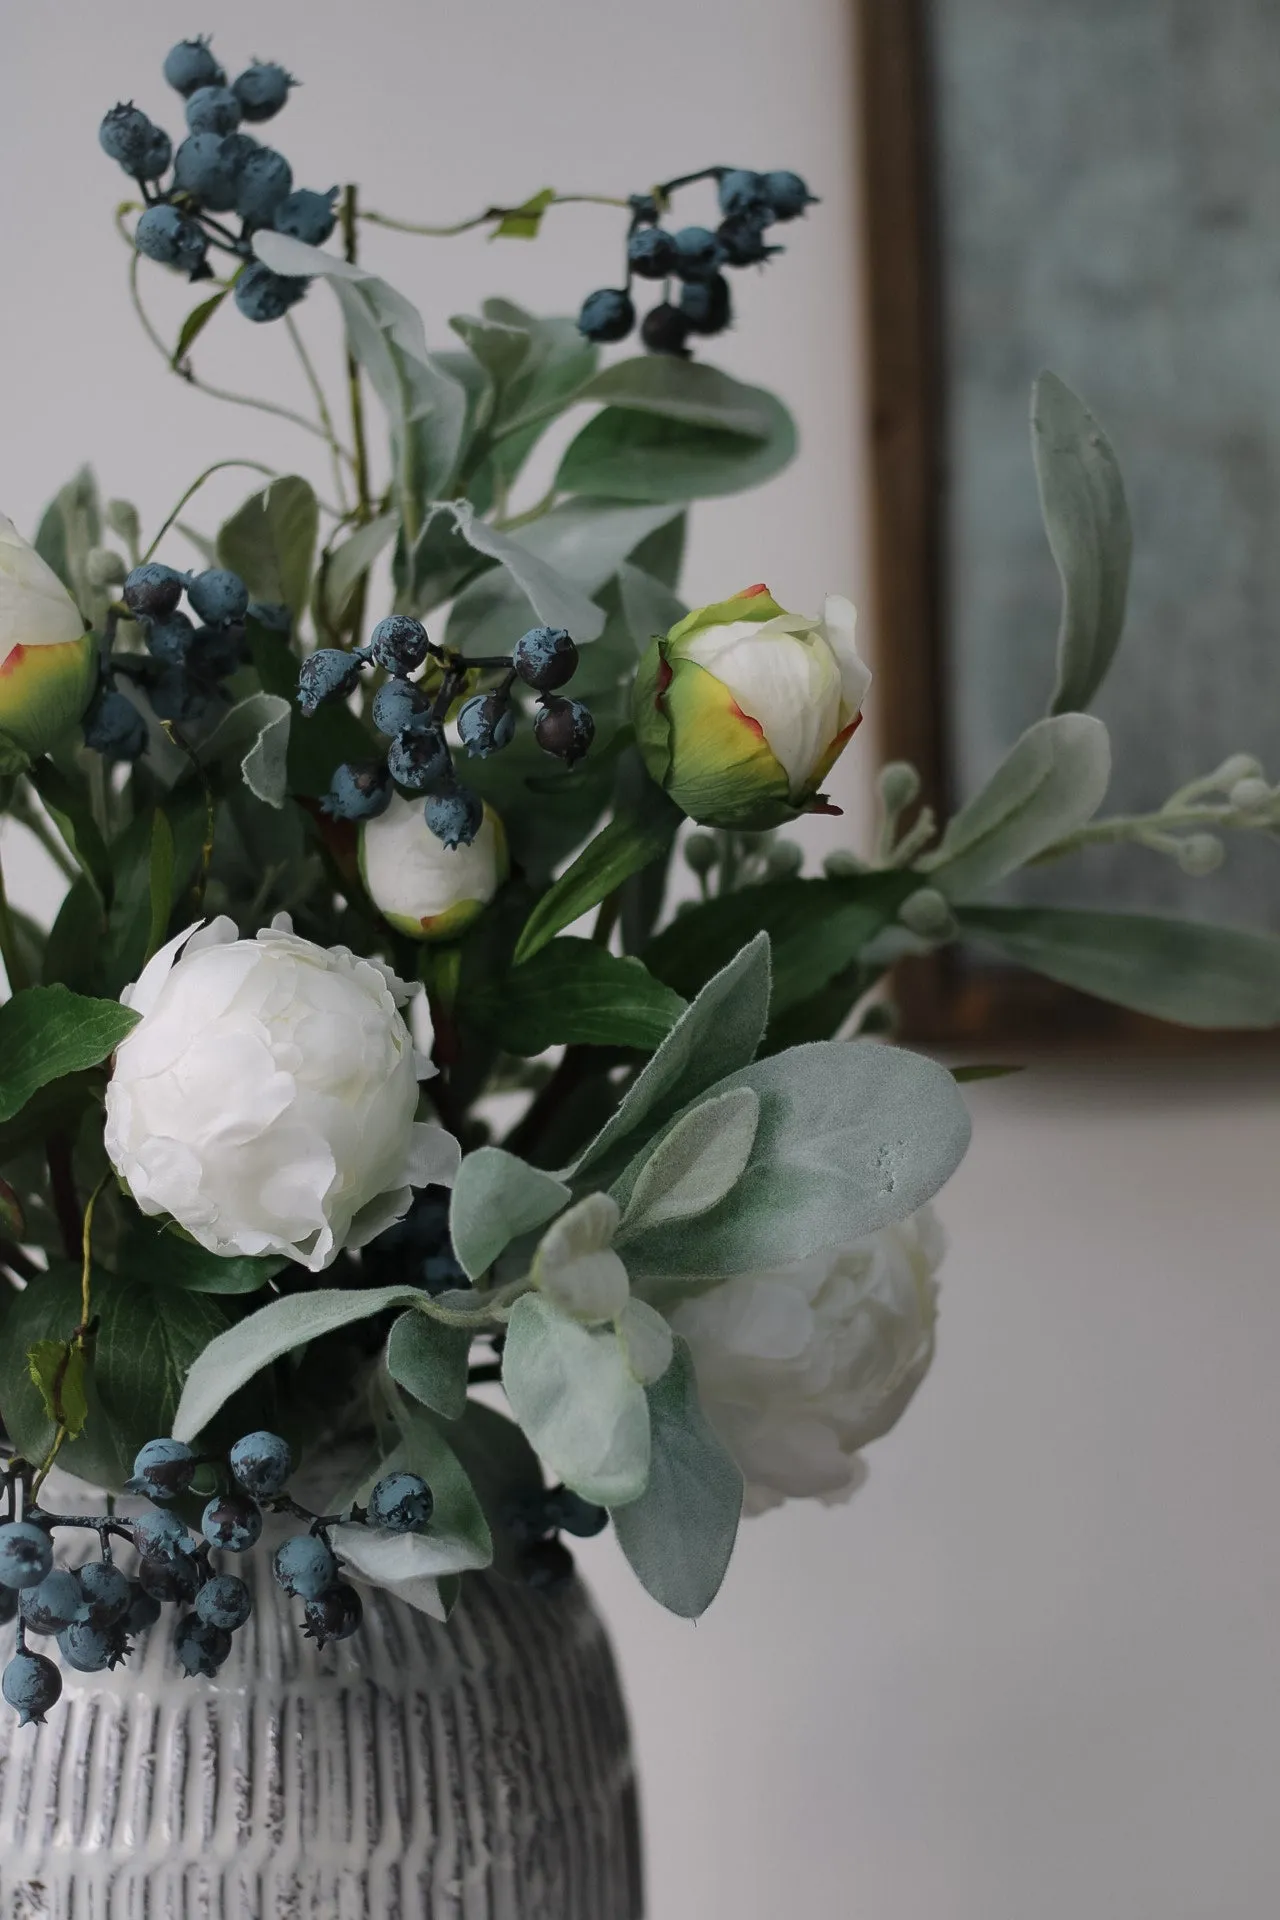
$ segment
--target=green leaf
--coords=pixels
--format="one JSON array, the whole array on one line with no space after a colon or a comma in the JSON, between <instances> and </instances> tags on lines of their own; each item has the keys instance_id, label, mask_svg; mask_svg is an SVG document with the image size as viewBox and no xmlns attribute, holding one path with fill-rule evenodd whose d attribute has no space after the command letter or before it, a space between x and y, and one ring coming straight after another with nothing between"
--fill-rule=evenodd
<instances>
[{"instance_id":1,"label":"green leaf","mask_svg":"<svg viewBox=\"0 0 1280 1920\"><path fill-rule=\"evenodd\" d=\"M1063 603L1057 646L1057 677L1049 711L1056 715L1085 708L1103 681L1120 640L1124 622L1132 544L1132 534L1122 478L1112 446L1093 415L1058 377L1045 371L1033 386L1031 415L1032 444L1045 529L1062 584Z\"/></svg>"},{"instance_id":2,"label":"green leaf","mask_svg":"<svg viewBox=\"0 0 1280 1920\"><path fill-rule=\"evenodd\" d=\"M545 561L530 541L502 532L476 515L469 501L457 500L444 503L463 539L478 552L499 563L529 603L540 622L567 629L579 645L597 640L605 624L605 615L565 572Z\"/></svg>"},{"instance_id":3,"label":"green leaf","mask_svg":"<svg viewBox=\"0 0 1280 1920\"><path fill-rule=\"evenodd\" d=\"M652 638L666 634L688 611L684 603L662 580L634 565L625 562L617 569L623 615L638 653L644 650Z\"/></svg>"},{"instance_id":4,"label":"green leaf","mask_svg":"<svg viewBox=\"0 0 1280 1920\"><path fill-rule=\"evenodd\" d=\"M64 583L85 620L97 627L106 603L104 593L89 581L87 570L88 554L101 543L102 529L97 481L90 467L84 466L58 493L43 515L34 542L36 550Z\"/></svg>"},{"instance_id":5,"label":"green leaf","mask_svg":"<svg viewBox=\"0 0 1280 1920\"><path fill-rule=\"evenodd\" d=\"M25 1213L19 1196L6 1181L0 1179L0 1233L11 1241L21 1242L24 1238L26 1231Z\"/></svg>"},{"instance_id":6,"label":"green leaf","mask_svg":"<svg viewBox=\"0 0 1280 1920\"><path fill-rule=\"evenodd\" d=\"M287 791L296 796L320 800L328 792L334 769L343 762L376 759L379 744L343 702L330 702L309 717L295 714L290 719L286 760ZM292 706L297 694L299 661L282 637L249 620L247 630L254 667L265 690Z\"/></svg>"},{"instance_id":7,"label":"green leaf","mask_svg":"<svg viewBox=\"0 0 1280 1920\"><path fill-rule=\"evenodd\" d=\"M589 1501L619 1507L642 1494L649 1470L649 1415L645 1394L628 1367L621 1344L612 1330L594 1331L578 1324L537 1293L522 1296L511 1311L503 1354L503 1383L510 1405L532 1446L556 1476Z\"/></svg>"},{"instance_id":8,"label":"green leaf","mask_svg":"<svg viewBox=\"0 0 1280 1920\"><path fill-rule=\"evenodd\" d=\"M248 587L251 599L267 604L288 606L296 621L307 604L318 530L318 504L310 483L295 475L273 481L250 498L218 532L217 547L220 564L236 572Z\"/></svg>"},{"instance_id":9,"label":"green leaf","mask_svg":"<svg viewBox=\"0 0 1280 1920\"><path fill-rule=\"evenodd\" d=\"M697 1618L706 1610L721 1586L736 1540L743 1495L743 1477L701 1411L692 1361L686 1343L677 1337L673 1362L661 1379L647 1390L652 1436L651 1466L646 1491L635 1501L613 1512L619 1544L645 1589L668 1610L683 1618Z\"/></svg>"},{"instance_id":10,"label":"green leaf","mask_svg":"<svg viewBox=\"0 0 1280 1920\"><path fill-rule=\"evenodd\" d=\"M1064 985L1145 1014L1187 1026L1211 1029L1257 1029L1280 1025L1280 937L1251 929L1158 917L1046 908L964 907L956 910L964 936Z\"/></svg>"},{"instance_id":11,"label":"green leaf","mask_svg":"<svg viewBox=\"0 0 1280 1920\"><path fill-rule=\"evenodd\" d=\"M68 1440L74 1440L83 1432L88 1416L86 1360L83 1348L75 1341L45 1340L35 1341L27 1354L28 1371L53 1426L64 1426Z\"/></svg>"},{"instance_id":12,"label":"green leaf","mask_svg":"<svg viewBox=\"0 0 1280 1920\"><path fill-rule=\"evenodd\" d=\"M545 1224L570 1200L569 1188L549 1174L498 1148L485 1146L463 1157L450 1197L450 1235L457 1259L473 1281L485 1274L512 1240Z\"/></svg>"},{"instance_id":13,"label":"green leaf","mask_svg":"<svg viewBox=\"0 0 1280 1920\"><path fill-rule=\"evenodd\" d=\"M628 1193L614 1188L614 1197L626 1208L616 1239L620 1246L632 1235L703 1214L723 1200L742 1176L748 1165L759 1121L759 1101L751 1088L739 1088L694 1106L678 1120L639 1169Z\"/></svg>"},{"instance_id":14,"label":"green leaf","mask_svg":"<svg viewBox=\"0 0 1280 1920\"><path fill-rule=\"evenodd\" d=\"M87 787L77 787L51 760L43 759L31 766L29 777L75 861L104 906L109 906L112 898L113 880L110 854L94 819Z\"/></svg>"},{"instance_id":15,"label":"green leaf","mask_svg":"<svg viewBox=\"0 0 1280 1920\"><path fill-rule=\"evenodd\" d=\"M1091 819L1103 800L1110 775L1110 746L1106 727L1095 716L1065 713L1035 722L1008 753L984 788L952 818L936 851L917 863L917 871L928 871L934 884L952 900L978 893L1030 861Z\"/></svg>"},{"instance_id":16,"label":"green leaf","mask_svg":"<svg viewBox=\"0 0 1280 1920\"><path fill-rule=\"evenodd\" d=\"M507 212L495 227L489 238L511 237L525 239L535 239L539 235L543 214L556 200L556 189L546 188L534 194L517 208Z\"/></svg>"},{"instance_id":17,"label":"green leaf","mask_svg":"<svg viewBox=\"0 0 1280 1920\"><path fill-rule=\"evenodd\" d=\"M16 1115L37 1090L67 1075L86 1070L107 1058L132 1029L140 1017L117 1003L74 994L61 985L27 987L0 1007L0 1122Z\"/></svg>"},{"instance_id":18,"label":"green leaf","mask_svg":"<svg viewBox=\"0 0 1280 1920\"><path fill-rule=\"evenodd\" d=\"M508 489L541 436L593 375L599 362L599 349L580 334L575 319L567 316L534 316L511 301L490 297L481 306L484 318L520 328L529 334L531 348L518 373L507 381L498 397L490 431L497 435L487 465Z\"/></svg>"},{"instance_id":19,"label":"green leaf","mask_svg":"<svg viewBox=\"0 0 1280 1920\"><path fill-rule=\"evenodd\" d=\"M161 1286L133 1285L105 1278L94 1286L93 1307L98 1324L93 1344L92 1369L104 1408L120 1431L131 1436L139 1446L145 1439L168 1431L188 1370L200 1354L225 1331L227 1319L224 1311L211 1297Z\"/></svg>"},{"instance_id":20,"label":"green leaf","mask_svg":"<svg viewBox=\"0 0 1280 1920\"><path fill-rule=\"evenodd\" d=\"M152 822L149 877L150 883L150 924L145 958L150 959L164 943L173 907L174 891L174 837L167 815L157 806Z\"/></svg>"},{"instance_id":21,"label":"green leaf","mask_svg":"<svg viewBox=\"0 0 1280 1920\"><path fill-rule=\"evenodd\" d=\"M392 1380L418 1402L449 1421L459 1420L467 1405L468 1363L472 1334L466 1329L447 1326L412 1308L403 1313L392 1326L386 1346L385 1364Z\"/></svg>"},{"instance_id":22,"label":"green leaf","mask_svg":"<svg viewBox=\"0 0 1280 1920\"><path fill-rule=\"evenodd\" d=\"M684 1011L685 1000L653 977L638 959L618 957L590 940L563 936L552 941L484 992L467 997L467 1013L508 1052L529 1057L559 1044L594 1044L654 1051Z\"/></svg>"},{"instance_id":23,"label":"green leaf","mask_svg":"<svg viewBox=\"0 0 1280 1920\"><path fill-rule=\"evenodd\" d=\"M7 735L0 731L0 776L17 775L28 771L32 765L30 757L25 750Z\"/></svg>"},{"instance_id":24,"label":"green leaf","mask_svg":"<svg viewBox=\"0 0 1280 1920\"><path fill-rule=\"evenodd\" d=\"M538 1459L518 1426L508 1416L472 1398L459 1421L450 1426L449 1442L468 1477L488 1521L493 1542L495 1572L508 1580L521 1580L520 1555L524 1543L512 1525L513 1516L543 1492L544 1478Z\"/></svg>"},{"instance_id":25,"label":"green leaf","mask_svg":"<svg viewBox=\"0 0 1280 1920\"><path fill-rule=\"evenodd\" d=\"M226 760L238 761L242 779L254 797L275 809L282 808L288 788L288 750L295 708L289 699L270 692L254 692L231 708L199 750L200 763L207 766Z\"/></svg>"},{"instance_id":26,"label":"green leaf","mask_svg":"<svg viewBox=\"0 0 1280 1920\"><path fill-rule=\"evenodd\" d=\"M530 959L560 932L611 894L623 881L666 853L679 823L679 815L656 787L652 789L655 798L642 811L619 813L590 842L538 902L521 933L514 956L517 967Z\"/></svg>"},{"instance_id":27,"label":"green leaf","mask_svg":"<svg viewBox=\"0 0 1280 1920\"><path fill-rule=\"evenodd\" d=\"M383 514L357 528L331 555L323 574L324 603L330 622L339 627L346 617L356 588L396 536L399 526L398 515Z\"/></svg>"},{"instance_id":28,"label":"green leaf","mask_svg":"<svg viewBox=\"0 0 1280 1920\"><path fill-rule=\"evenodd\" d=\"M449 325L459 337L499 391L519 372L531 349L532 340L527 328L492 319L479 319L466 315L455 315L450 318Z\"/></svg>"},{"instance_id":29,"label":"green leaf","mask_svg":"<svg viewBox=\"0 0 1280 1920\"><path fill-rule=\"evenodd\" d=\"M970 1119L951 1074L937 1063L907 1051L867 1042L815 1042L756 1062L715 1085L716 1095L747 1087L759 1097L760 1119L746 1170L726 1198L699 1218L629 1236L626 1262L633 1275L704 1277L767 1269L870 1234L904 1219L938 1191L959 1164L969 1140ZM628 1169L623 1185L629 1187L639 1170Z\"/></svg>"},{"instance_id":30,"label":"green leaf","mask_svg":"<svg viewBox=\"0 0 1280 1920\"><path fill-rule=\"evenodd\" d=\"M232 287L228 285L197 305L186 317L181 328L170 362L172 368L178 371L184 358L228 296Z\"/></svg>"},{"instance_id":31,"label":"green leaf","mask_svg":"<svg viewBox=\"0 0 1280 1920\"><path fill-rule=\"evenodd\" d=\"M43 1394L32 1378L27 1355L42 1342L51 1342L63 1349L80 1320L81 1285L79 1268L60 1262L30 1282L21 1293L7 1291L0 1301L0 1414L6 1434L19 1454L36 1462L47 1457L56 1431ZM64 1446L59 1463L96 1486L119 1487L127 1475L136 1448L104 1410L90 1368L84 1385L88 1417L80 1437Z\"/></svg>"},{"instance_id":32,"label":"green leaf","mask_svg":"<svg viewBox=\"0 0 1280 1920\"><path fill-rule=\"evenodd\" d=\"M391 1454L372 1471L358 1498L363 1506L375 1481L388 1473L405 1470L419 1474L432 1489L434 1504L431 1522L424 1531L399 1534L361 1524L342 1524L329 1533L335 1551L348 1568L369 1581L428 1611L434 1611L421 1591L421 1584L455 1573L480 1569L490 1564L494 1551L487 1521L465 1471L433 1420L424 1411L401 1401L395 1414L402 1438Z\"/></svg>"},{"instance_id":33,"label":"green leaf","mask_svg":"<svg viewBox=\"0 0 1280 1920\"><path fill-rule=\"evenodd\" d=\"M216 1255L196 1243L174 1226L139 1217L123 1236L116 1259L119 1278L135 1283L186 1292L219 1295L236 1295L257 1292L289 1263L276 1255L260 1258Z\"/></svg>"},{"instance_id":34,"label":"green leaf","mask_svg":"<svg viewBox=\"0 0 1280 1920\"><path fill-rule=\"evenodd\" d=\"M395 1306L410 1306L428 1297L420 1289L403 1286L365 1290L321 1289L278 1299L242 1320L210 1343L191 1367L173 1423L174 1437L191 1440L204 1430L224 1403L254 1376L290 1350Z\"/></svg>"}]
</instances>

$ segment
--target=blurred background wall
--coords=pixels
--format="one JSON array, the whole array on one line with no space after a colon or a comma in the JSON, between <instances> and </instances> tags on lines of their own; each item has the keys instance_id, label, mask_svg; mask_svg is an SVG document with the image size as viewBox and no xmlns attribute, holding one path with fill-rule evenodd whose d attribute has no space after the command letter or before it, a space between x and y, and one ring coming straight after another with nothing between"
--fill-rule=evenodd
<instances>
[{"instance_id":1,"label":"blurred background wall","mask_svg":"<svg viewBox=\"0 0 1280 1920\"><path fill-rule=\"evenodd\" d=\"M1255 1920L1280 1900L1273 1785L1280 1765L1280 1555L1276 1525L1280 1352L1280 1090L1273 1055L1179 1067L1080 1059L972 1088L976 1145L941 1207L952 1237L938 1366L904 1425L873 1451L870 1483L847 1510L790 1509L747 1525L725 1593L697 1628L661 1616L604 1543L581 1555L613 1626L632 1705L645 1790L653 1920L768 1920L789 1911L825 1920L1049 1920ZM285 142L304 185L359 178L371 205L412 218L447 219L543 187L624 192L709 161L797 168L824 197L773 269L742 289L740 327L715 355L740 376L777 388L799 417L801 462L759 493L698 508L685 585L695 602L765 576L784 602L808 607L829 587L864 593L852 62L849 0L573 0L271 5L225 0L201 17L157 0L108 11L82 0L9 12L0 96L7 288L0 316L4 394L0 505L30 534L44 501L84 459L154 527L198 467L237 453L324 478L308 446L278 422L215 404L169 377L128 311L125 249L110 223L121 180L95 146L101 110L123 96L176 123L158 65L173 38L210 27L226 60L280 56L302 76ZM366 257L423 306L431 338L490 291L562 312L615 276L620 234L603 209L557 211L536 246L372 235ZM197 356L207 379L288 399L302 392L282 338L227 323ZM156 271L145 280L156 322L171 339L191 296ZM847 821L824 823L825 846L864 830L858 749L843 776ZM216 481L196 522L211 527L255 482L232 474ZM335 365L336 332L318 289L304 310L321 358ZM21 887L39 905L41 870L26 860Z\"/></svg>"}]
</instances>

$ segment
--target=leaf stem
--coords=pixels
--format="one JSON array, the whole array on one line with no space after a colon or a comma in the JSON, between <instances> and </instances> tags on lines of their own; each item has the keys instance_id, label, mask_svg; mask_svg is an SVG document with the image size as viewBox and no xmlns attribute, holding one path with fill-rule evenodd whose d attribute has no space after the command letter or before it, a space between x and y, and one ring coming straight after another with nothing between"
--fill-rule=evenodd
<instances>
[{"instance_id":1,"label":"leaf stem","mask_svg":"<svg viewBox=\"0 0 1280 1920\"><path fill-rule=\"evenodd\" d=\"M142 556L143 563L151 559L164 536L175 523L187 503L214 474L225 469L238 468L256 471L273 479L279 477L278 471L256 460L237 458L227 458L214 463L204 470L186 489L162 524Z\"/></svg>"},{"instance_id":2,"label":"leaf stem","mask_svg":"<svg viewBox=\"0 0 1280 1920\"><path fill-rule=\"evenodd\" d=\"M340 447L325 393L297 322L290 312L285 315L286 331L293 345L316 404L320 420L330 440L330 454L337 497L341 514L344 518L350 511L346 490L346 481L340 454Z\"/></svg>"}]
</instances>

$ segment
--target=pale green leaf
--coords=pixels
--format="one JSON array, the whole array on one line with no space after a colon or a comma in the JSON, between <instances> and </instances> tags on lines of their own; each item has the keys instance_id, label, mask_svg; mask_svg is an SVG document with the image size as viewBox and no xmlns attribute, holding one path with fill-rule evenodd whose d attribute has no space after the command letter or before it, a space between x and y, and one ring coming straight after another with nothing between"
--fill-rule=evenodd
<instances>
[{"instance_id":1,"label":"pale green leaf","mask_svg":"<svg viewBox=\"0 0 1280 1920\"><path fill-rule=\"evenodd\" d=\"M569 1188L553 1176L498 1148L485 1146L463 1157L450 1197L450 1235L456 1256L469 1278L475 1280L485 1273L512 1240L545 1224L570 1198Z\"/></svg>"},{"instance_id":2,"label":"pale green leaf","mask_svg":"<svg viewBox=\"0 0 1280 1920\"><path fill-rule=\"evenodd\" d=\"M411 1398L450 1421L460 1418L467 1404L468 1364L472 1335L468 1330L445 1325L412 1308L401 1315L393 1325L387 1340L385 1362L389 1375Z\"/></svg>"},{"instance_id":3,"label":"pale green leaf","mask_svg":"<svg viewBox=\"0 0 1280 1920\"><path fill-rule=\"evenodd\" d=\"M201 745L198 756L202 765L215 765L226 759L238 760L243 781L254 796L275 809L283 807L287 791L288 751L294 707L283 696L261 691L247 696L228 711L208 739Z\"/></svg>"},{"instance_id":4,"label":"pale green leaf","mask_svg":"<svg viewBox=\"0 0 1280 1920\"><path fill-rule=\"evenodd\" d=\"M722 1200L741 1177L748 1164L759 1121L759 1100L749 1087L741 1087L703 1102L683 1114L635 1174L619 1236L620 1245L633 1235L705 1213ZM615 1198L626 1197L615 1187Z\"/></svg>"},{"instance_id":5,"label":"pale green leaf","mask_svg":"<svg viewBox=\"0 0 1280 1920\"><path fill-rule=\"evenodd\" d=\"M393 1452L372 1470L356 1498L364 1506L375 1482L387 1474L403 1470L418 1474L431 1487L434 1503L431 1521L425 1530L399 1534L361 1524L341 1524L330 1531L333 1547L350 1572L419 1606L423 1600L412 1591L419 1583L489 1566L494 1553L488 1523L465 1472L433 1420L425 1412L400 1401L395 1415L402 1435Z\"/></svg>"},{"instance_id":6,"label":"pale green leaf","mask_svg":"<svg viewBox=\"0 0 1280 1920\"><path fill-rule=\"evenodd\" d=\"M318 530L318 504L310 483L296 475L274 480L248 500L219 530L217 548L220 564L234 571L245 583L253 601L287 606L296 619L307 605Z\"/></svg>"},{"instance_id":7,"label":"pale green leaf","mask_svg":"<svg viewBox=\"0 0 1280 1920\"><path fill-rule=\"evenodd\" d=\"M518 207L508 211L494 228L490 238L511 237L526 239L536 239L540 231L543 215L556 199L556 189L546 188L536 193Z\"/></svg>"},{"instance_id":8,"label":"pale green leaf","mask_svg":"<svg viewBox=\"0 0 1280 1920\"><path fill-rule=\"evenodd\" d=\"M532 1446L554 1475L590 1501L617 1507L638 1497L644 1488L649 1468L649 1413L644 1391L630 1370L621 1345L612 1331L595 1331L576 1323L538 1293L524 1295L512 1309L503 1356L503 1384L513 1411Z\"/></svg>"},{"instance_id":9,"label":"pale green leaf","mask_svg":"<svg viewBox=\"0 0 1280 1920\"><path fill-rule=\"evenodd\" d=\"M399 526L398 515L383 514L359 527L341 544L333 550L323 574L324 605L331 621L339 625L346 615L356 588L396 536Z\"/></svg>"}]
</instances>

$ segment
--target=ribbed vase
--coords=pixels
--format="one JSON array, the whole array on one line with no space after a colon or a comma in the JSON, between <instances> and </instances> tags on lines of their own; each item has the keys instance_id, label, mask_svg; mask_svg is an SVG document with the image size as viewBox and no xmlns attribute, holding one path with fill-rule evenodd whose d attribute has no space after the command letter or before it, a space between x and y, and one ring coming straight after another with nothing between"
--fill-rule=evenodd
<instances>
[{"instance_id":1,"label":"ribbed vase","mask_svg":"<svg viewBox=\"0 0 1280 1920\"><path fill-rule=\"evenodd\" d=\"M580 1581L553 1598L472 1576L447 1627L380 1593L365 1593L365 1624L350 1641L318 1651L294 1622L301 1608L281 1594L257 1554L240 1571L257 1586L255 1611L215 1681L185 1678L172 1654L172 1609L114 1674L65 1674L65 1695L42 1728L22 1728L0 1707L0 1915L5 1920L488 1920L639 1920L643 1909L635 1781L623 1701L606 1633ZM0 1658L9 1658L13 1628L0 1632Z\"/></svg>"}]
</instances>

